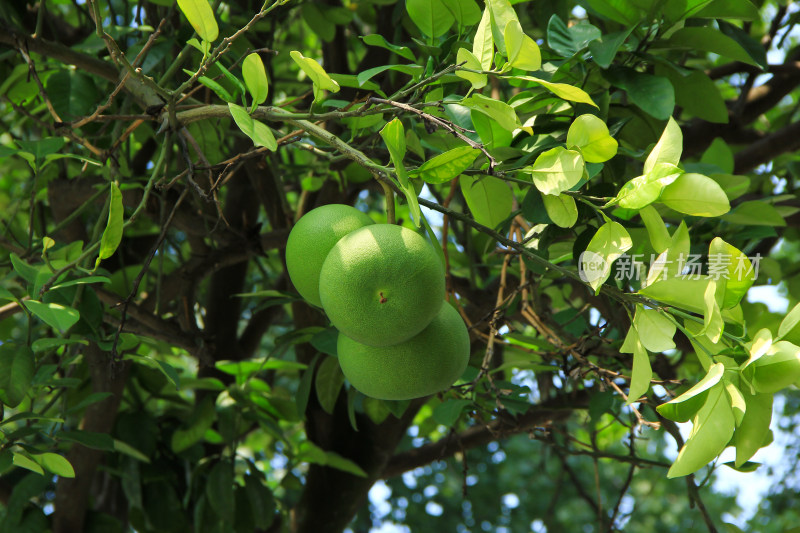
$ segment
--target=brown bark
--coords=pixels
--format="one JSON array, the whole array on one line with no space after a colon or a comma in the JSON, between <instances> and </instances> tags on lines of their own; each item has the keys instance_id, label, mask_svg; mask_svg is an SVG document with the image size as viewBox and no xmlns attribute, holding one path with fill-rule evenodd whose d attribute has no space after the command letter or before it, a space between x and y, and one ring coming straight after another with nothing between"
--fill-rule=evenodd
<instances>
[{"instance_id":1,"label":"brown bark","mask_svg":"<svg viewBox=\"0 0 800 533\"><path fill-rule=\"evenodd\" d=\"M53 528L54 533L73 533L83 531L85 517L89 504L89 494L96 470L102 460L104 452L74 444L66 455L75 472L75 478L59 478L56 488ZM94 343L90 343L83 352L89 368L93 393L108 392L112 395L87 407L80 429L92 432L109 433L112 429L121 400L128 373L128 363L112 361L110 355L102 350Z\"/></svg>"}]
</instances>

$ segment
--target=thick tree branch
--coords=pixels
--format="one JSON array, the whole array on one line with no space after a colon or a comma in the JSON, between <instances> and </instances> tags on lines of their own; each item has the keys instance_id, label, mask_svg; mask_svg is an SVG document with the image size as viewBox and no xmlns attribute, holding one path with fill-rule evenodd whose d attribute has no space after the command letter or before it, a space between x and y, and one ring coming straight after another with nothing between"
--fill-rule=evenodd
<instances>
[{"instance_id":1,"label":"thick tree branch","mask_svg":"<svg viewBox=\"0 0 800 533\"><path fill-rule=\"evenodd\" d=\"M59 477L56 487L53 533L71 533L83 531L85 516L90 504L89 493L95 472L105 452L74 444L66 455L75 472L75 478ZM122 393L127 379L128 363L121 363L113 361L109 354L103 351L94 343L90 343L84 352L90 371L92 391L96 393L107 392L112 394L101 401L87 407L80 429L92 432L109 433L112 429L122 397Z\"/></svg>"},{"instance_id":2,"label":"thick tree branch","mask_svg":"<svg viewBox=\"0 0 800 533\"><path fill-rule=\"evenodd\" d=\"M750 172L760 165L768 162L782 154L800 149L800 122L794 122L759 140L747 146L735 154L735 174L742 174Z\"/></svg>"},{"instance_id":3,"label":"thick tree branch","mask_svg":"<svg viewBox=\"0 0 800 533\"><path fill-rule=\"evenodd\" d=\"M461 451L485 445L493 441L502 439L515 434L523 433L535 427L549 425L555 422L563 421L571 415L574 409L585 408L587 398L582 397L575 399L562 398L558 402L552 401L545 405L533 406L525 413L516 417L505 416L496 418L484 426L474 426L454 435L450 435L436 442L394 455L380 475L384 479L396 476L420 466L439 460L443 460ZM560 406L552 405L562 402L566 405Z\"/></svg>"}]
</instances>

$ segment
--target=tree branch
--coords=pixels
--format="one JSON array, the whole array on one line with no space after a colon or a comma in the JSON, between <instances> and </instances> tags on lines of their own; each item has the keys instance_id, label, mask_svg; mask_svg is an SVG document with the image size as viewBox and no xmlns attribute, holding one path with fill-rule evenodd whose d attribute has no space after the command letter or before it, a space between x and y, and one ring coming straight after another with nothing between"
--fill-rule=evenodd
<instances>
[{"instance_id":1,"label":"tree branch","mask_svg":"<svg viewBox=\"0 0 800 533\"><path fill-rule=\"evenodd\" d=\"M547 425L565 420L572 414L573 410L586 406L586 400L582 398L561 407L540 405L532 407L525 413L516 417L499 417L482 426L473 426L459 433L445 437L438 441L394 455L381 474L383 480L438 460L443 460L461 451L482 446L490 442L528 431L534 427ZM562 397L558 402L554 401L548 403L549 405L568 401Z\"/></svg>"}]
</instances>

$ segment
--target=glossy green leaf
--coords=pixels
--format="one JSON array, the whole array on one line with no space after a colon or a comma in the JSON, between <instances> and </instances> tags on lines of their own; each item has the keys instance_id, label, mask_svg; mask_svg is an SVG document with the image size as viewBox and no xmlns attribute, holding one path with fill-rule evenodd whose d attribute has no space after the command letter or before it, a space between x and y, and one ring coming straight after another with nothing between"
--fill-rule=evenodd
<instances>
[{"instance_id":1,"label":"glossy green leaf","mask_svg":"<svg viewBox=\"0 0 800 533\"><path fill-rule=\"evenodd\" d=\"M714 53L732 60L739 61L756 66L760 66L742 46L733 39L713 27L703 27L693 26L681 28L670 36L668 43L673 46L693 51L698 50Z\"/></svg>"},{"instance_id":2,"label":"glossy green leaf","mask_svg":"<svg viewBox=\"0 0 800 533\"><path fill-rule=\"evenodd\" d=\"M178 7L182 12L201 39L210 42L215 41L219 34L218 26L215 17L208 0L177 0Z\"/></svg>"},{"instance_id":3,"label":"glossy green leaf","mask_svg":"<svg viewBox=\"0 0 800 533\"><path fill-rule=\"evenodd\" d=\"M677 327L675 323L662 313L654 309L645 309L642 305L637 305L633 324L637 331L644 347L648 350L654 352L661 352L675 348L675 344L673 340Z\"/></svg>"},{"instance_id":4,"label":"glossy green leaf","mask_svg":"<svg viewBox=\"0 0 800 533\"><path fill-rule=\"evenodd\" d=\"M756 20L760 17L758 8L748 0L715 0L702 8L702 9L693 15L698 18L723 19Z\"/></svg>"},{"instance_id":5,"label":"glossy green leaf","mask_svg":"<svg viewBox=\"0 0 800 533\"><path fill-rule=\"evenodd\" d=\"M666 163L677 166L679 164L683 146L683 137L680 127L676 121L670 117L659 140L649 154L644 165L644 174L649 174L659 163Z\"/></svg>"},{"instance_id":6,"label":"glossy green leaf","mask_svg":"<svg viewBox=\"0 0 800 533\"><path fill-rule=\"evenodd\" d=\"M734 435L734 442L736 449L735 465L739 467L749 460L764 444L768 433L772 417L773 395L769 394L759 394L751 395L743 392L746 405L744 416Z\"/></svg>"},{"instance_id":7,"label":"glossy green leaf","mask_svg":"<svg viewBox=\"0 0 800 533\"><path fill-rule=\"evenodd\" d=\"M490 12L490 24L493 41L499 51L503 56L507 56L507 52L504 35L504 30L510 21L519 19L509 0L486 0L485 4Z\"/></svg>"},{"instance_id":8,"label":"glossy green leaf","mask_svg":"<svg viewBox=\"0 0 800 533\"><path fill-rule=\"evenodd\" d=\"M45 86L53 107L62 120L74 120L90 114L94 111L101 97L94 79L85 72L78 70L71 70L65 69L56 71L46 79ZM39 144L43 141L54 139L62 140L58 138L46 138L39 141L17 141L20 148L34 154L34 164L41 168L56 154L52 153L46 156L38 151L29 149L31 143Z\"/></svg>"},{"instance_id":9,"label":"glossy green leaf","mask_svg":"<svg viewBox=\"0 0 800 533\"><path fill-rule=\"evenodd\" d=\"M662 404L657 407L657 411L664 417L677 422L686 422L692 418L703 405L705 403L709 390L720 382L725 371L723 363L715 363L709 369L706 375L702 380L679 396L669 402Z\"/></svg>"},{"instance_id":10,"label":"glossy green leaf","mask_svg":"<svg viewBox=\"0 0 800 533\"><path fill-rule=\"evenodd\" d=\"M261 104L266 101L268 94L268 80L263 62L258 53L250 53L244 60L242 64L242 72L245 84L253 100L253 110L257 104Z\"/></svg>"},{"instance_id":11,"label":"glossy green leaf","mask_svg":"<svg viewBox=\"0 0 800 533\"><path fill-rule=\"evenodd\" d=\"M635 25L630 25L624 30L600 36L598 39L591 41L588 45L592 57L597 65L604 69L608 69L611 65L617 53L633 30L635 29Z\"/></svg>"},{"instance_id":12,"label":"glossy green leaf","mask_svg":"<svg viewBox=\"0 0 800 533\"><path fill-rule=\"evenodd\" d=\"M759 39L752 37L749 32L736 25L724 20L718 20L717 23L721 32L739 45L761 69L766 71L769 67L767 59L767 50Z\"/></svg>"},{"instance_id":13,"label":"glossy green leaf","mask_svg":"<svg viewBox=\"0 0 800 533\"><path fill-rule=\"evenodd\" d=\"M720 169L722 173L731 174L734 172L734 156L733 152L727 143L720 137L716 137L709 146L703 153L700 159L701 163L715 165Z\"/></svg>"},{"instance_id":14,"label":"glossy green leaf","mask_svg":"<svg viewBox=\"0 0 800 533\"><path fill-rule=\"evenodd\" d=\"M593 272L591 278L586 280L597 293L600 287L608 278L611 272L612 263L632 247L632 240L626 229L619 223L612 221L608 221L598 229L590 241L581 257L582 272ZM598 272L594 269L589 269L589 261L602 261L603 268Z\"/></svg>"},{"instance_id":15,"label":"glossy green leaf","mask_svg":"<svg viewBox=\"0 0 800 533\"><path fill-rule=\"evenodd\" d=\"M587 0L587 4L595 11L605 17L615 21L625 26L635 26L641 22L644 14L635 2L628 0Z\"/></svg>"},{"instance_id":16,"label":"glossy green leaf","mask_svg":"<svg viewBox=\"0 0 800 533\"><path fill-rule=\"evenodd\" d=\"M668 0L663 8L663 13L666 19L671 23L677 22L691 17L714 0Z\"/></svg>"},{"instance_id":17,"label":"glossy green leaf","mask_svg":"<svg viewBox=\"0 0 800 533\"><path fill-rule=\"evenodd\" d=\"M3 343L0 347L0 401L12 408L18 406L26 396L32 382L35 371L35 356L30 348L10 343Z\"/></svg>"},{"instance_id":18,"label":"glossy green leaf","mask_svg":"<svg viewBox=\"0 0 800 533\"><path fill-rule=\"evenodd\" d=\"M786 226L786 221L774 205L764 201L758 200L752 200L740 203L734 209L722 216L722 219L729 223L751 226L760 226L781 227Z\"/></svg>"},{"instance_id":19,"label":"glossy green leaf","mask_svg":"<svg viewBox=\"0 0 800 533\"><path fill-rule=\"evenodd\" d=\"M721 187L713 180L704 175L693 173L683 173L675 181L663 189L659 201L674 210L686 214L694 216L715 217L727 213L730 209L730 204L727 197Z\"/></svg>"},{"instance_id":20,"label":"glossy green leaf","mask_svg":"<svg viewBox=\"0 0 800 533\"><path fill-rule=\"evenodd\" d=\"M547 41L548 45L551 49L562 57L569 58L585 49L589 43L601 37L602 33L597 27L585 22L574 24L568 27L558 15L554 14L548 21L547 32Z\"/></svg>"},{"instance_id":21,"label":"glossy green leaf","mask_svg":"<svg viewBox=\"0 0 800 533\"><path fill-rule=\"evenodd\" d=\"M398 118L394 118L383 127L380 131L380 135L387 147L389 151L392 162L395 167L395 171L401 184L404 185L408 183L408 176L403 162L406 152L405 129L402 123Z\"/></svg>"},{"instance_id":22,"label":"glossy green leaf","mask_svg":"<svg viewBox=\"0 0 800 533\"><path fill-rule=\"evenodd\" d=\"M476 31L473 41L473 46L472 53L479 61L483 70L490 70L494 56L494 43L491 25L491 13L487 4L482 14L482 17Z\"/></svg>"},{"instance_id":23,"label":"glossy green leaf","mask_svg":"<svg viewBox=\"0 0 800 533\"><path fill-rule=\"evenodd\" d=\"M633 353L632 371L628 397L626 406L636 402L646 394L649 389L652 376L652 370L648 353L643 344L640 333L635 328L631 327L628 331L624 344L620 349L621 353Z\"/></svg>"},{"instance_id":24,"label":"glossy green leaf","mask_svg":"<svg viewBox=\"0 0 800 533\"><path fill-rule=\"evenodd\" d=\"M722 307L727 308L737 305L742 299L755 281L755 271L748 257L738 249L716 236L709 245L709 274L713 277L717 276L725 280L725 292Z\"/></svg>"},{"instance_id":25,"label":"glossy green leaf","mask_svg":"<svg viewBox=\"0 0 800 533\"><path fill-rule=\"evenodd\" d=\"M688 261L690 252L690 240L688 230L685 221L681 221L678 227L670 238L667 249L662 252L651 264L646 281L645 286L651 285L659 280L673 278L681 275L681 272Z\"/></svg>"},{"instance_id":26,"label":"glossy green leaf","mask_svg":"<svg viewBox=\"0 0 800 533\"><path fill-rule=\"evenodd\" d=\"M724 327L724 322L721 314L717 289L719 285L717 281L712 279L707 286L703 296L704 304L703 314L704 320L703 327L699 333L705 335L714 343L718 342L722 334Z\"/></svg>"},{"instance_id":27,"label":"glossy green leaf","mask_svg":"<svg viewBox=\"0 0 800 533\"><path fill-rule=\"evenodd\" d=\"M433 419L438 423L451 428L456 422L464 410L472 404L471 400L459 399L448 399L435 407L432 413Z\"/></svg>"},{"instance_id":28,"label":"glossy green leaf","mask_svg":"<svg viewBox=\"0 0 800 533\"><path fill-rule=\"evenodd\" d=\"M315 388L318 400L323 410L330 414L333 413L340 391L344 383L344 376L342 372L337 359L329 356L323 359L322 363L319 365L315 381Z\"/></svg>"},{"instance_id":29,"label":"glossy green leaf","mask_svg":"<svg viewBox=\"0 0 800 533\"><path fill-rule=\"evenodd\" d=\"M693 420L693 427L691 435L680 451L677 458L667 474L667 478L681 477L695 472L716 458L729 443L734 432L735 422L733 411L724 388L720 383L709 390L707 400Z\"/></svg>"},{"instance_id":30,"label":"glossy green leaf","mask_svg":"<svg viewBox=\"0 0 800 533\"><path fill-rule=\"evenodd\" d=\"M12 459L14 465L31 471L39 474L44 476L44 471L40 465L36 462L31 459L27 456L17 452L13 452L13 461Z\"/></svg>"},{"instance_id":31,"label":"glossy green leaf","mask_svg":"<svg viewBox=\"0 0 800 533\"><path fill-rule=\"evenodd\" d=\"M777 339L781 339L791 332L800 322L800 303L798 303L788 312L782 320L778 330L778 335Z\"/></svg>"},{"instance_id":32,"label":"glossy green leaf","mask_svg":"<svg viewBox=\"0 0 800 533\"><path fill-rule=\"evenodd\" d=\"M253 525L260 530L267 530L274 520L276 508L274 496L268 487L255 475L244 475L244 482L245 491L253 516Z\"/></svg>"},{"instance_id":33,"label":"glossy green leaf","mask_svg":"<svg viewBox=\"0 0 800 533\"><path fill-rule=\"evenodd\" d=\"M800 347L786 341L779 341L772 344L768 352L752 364L753 370L752 384L757 392L772 394L800 381Z\"/></svg>"},{"instance_id":34,"label":"glossy green leaf","mask_svg":"<svg viewBox=\"0 0 800 533\"><path fill-rule=\"evenodd\" d=\"M413 62L417 59L411 49L405 46L394 45L386 41L386 40L381 34L370 34L361 37L364 43L370 46L375 46L387 49L400 56Z\"/></svg>"},{"instance_id":35,"label":"glossy green leaf","mask_svg":"<svg viewBox=\"0 0 800 533\"><path fill-rule=\"evenodd\" d=\"M445 7L454 17L456 25L460 30L478 23L482 17L482 13L475 0L441 0Z\"/></svg>"},{"instance_id":36,"label":"glossy green leaf","mask_svg":"<svg viewBox=\"0 0 800 533\"><path fill-rule=\"evenodd\" d=\"M729 122L728 109L717 85L702 71L693 71L685 75L670 67L656 68L656 73L669 79L674 88L676 104L686 112L694 116L710 122L724 124Z\"/></svg>"},{"instance_id":37,"label":"glossy green leaf","mask_svg":"<svg viewBox=\"0 0 800 533\"><path fill-rule=\"evenodd\" d=\"M459 175L465 170L470 167L480 153L480 151L470 146L461 146L438 155L424 163L419 168L412 172L412 177L417 177L428 183L435 184L448 182Z\"/></svg>"},{"instance_id":38,"label":"glossy green leaf","mask_svg":"<svg viewBox=\"0 0 800 533\"><path fill-rule=\"evenodd\" d=\"M651 206L646 206L638 212L647 230L650 239L650 243L657 253L662 253L670 246L671 238L664 222L660 214Z\"/></svg>"},{"instance_id":39,"label":"glossy green leaf","mask_svg":"<svg viewBox=\"0 0 800 533\"><path fill-rule=\"evenodd\" d=\"M632 179L623 186L614 201L621 207L628 209L640 209L649 205L657 200L666 186L673 182L684 172L676 166L668 163L660 163L648 173Z\"/></svg>"},{"instance_id":40,"label":"glossy green leaf","mask_svg":"<svg viewBox=\"0 0 800 533\"><path fill-rule=\"evenodd\" d=\"M277 142L270 128L261 122L252 118L245 108L232 103L228 103L229 110L235 122L241 131L251 139L256 146L261 146L265 147L269 150L274 151L277 149Z\"/></svg>"},{"instance_id":41,"label":"glossy green leaf","mask_svg":"<svg viewBox=\"0 0 800 533\"><path fill-rule=\"evenodd\" d=\"M321 100L323 95L323 91L329 91L336 94L340 89L339 84L333 80L318 62L312 58L305 57L299 51L291 51L290 55L295 62L313 83L315 100Z\"/></svg>"},{"instance_id":42,"label":"glossy green leaf","mask_svg":"<svg viewBox=\"0 0 800 533\"><path fill-rule=\"evenodd\" d=\"M651 116L659 120L666 120L670 118L675 106L675 94L673 86L667 78L640 72L627 68L611 69L606 75L614 85L625 90L632 103Z\"/></svg>"},{"instance_id":43,"label":"glossy green leaf","mask_svg":"<svg viewBox=\"0 0 800 533\"><path fill-rule=\"evenodd\" d=\"M598 106L584 90L569 84L561 83L555 83L531 76L514 76L510 79L533 82L542 86L560 98L569 101L588 104L598 108Z\"/></svg>"},{"instance_id":44,"label":"glossy green leaf","mask_svg":"<svg viewBox=\"0 0 800 533\"><path fill-rule=\"evenodd\" d=\"M336 25L326 18L326 14L320 7L327 8L327 6L321 6L317 3L310 2L302 4L302 17L314 33L326 43L330 43L335 38L336 32ZM327 12L330 8L324 10Z\"/></svg>"},{"instance_id":45,"label":"glossy green leaf","mask_svg":"<svg viewBox=\"0 0 800 533\"><path fill-rule=\"evenodd\" d=\"M638 293L653 299L673 306L679 308L702 314L705 308L703 296L709 284L710 279L695 279L676 277L658 281L641 289Z\"/></svg>"},{"instance_id":46,"label":"glossy green leaf","mask_svg":"<svg viewBox=\"0 0 800 533\"><path fill-rule=\"evenodd\" d=\"M112 256L121 242L123 233L124 221L124 208L122 200L122 194L118 185L116 182L112 182L110 190L108 218L104 231L101 238L101 242L98 257L95 264L96 269L101 261Z\"/></svg>"},{"instance_id":47,"label":"glossy green leaf","mask_svg":"<svg viewBox=\"0 0 800 533\"><path fill-rule=\"evenodd\" d=\"M743 370L767 353L772 346L773 340L770 329L762 328L755 335L750 343L748 343L749 356L748 360L740 367Z\"/></svg>"},{"instance_id":48,"label":"glossy green leaf","mask_svg":"<svg viewBox=\"0 0 800 533\"><path fill-rule=\"evenodd\" d=\"M56 436L59 440L81 444L86 447L98 450L107 451L115 451L114 440L109 434L81 430L72 430L70 431L59 431Z\"/></svg>"},{"instance_id":49,"label":"glossy green leaf","mask_svg":"<svg viewBox=\"0 0 800 533\"><path fill-rule=\"evenodd\" d=\"M617 154L618 142L609 134L608 126L598 117L590 114L584 114L575 119L568 130L566 143L568 148L578 147L585 161L591 163L601 163L607 161Z\"/></svg>"},{"instance_id":50,"label":"glossy green leaf","mask_svg":"<svg viewBox=\"0 0 800 533\"><path fill-rule=\"evenodd\" d=\"M473 70L483 70L480 60L471 52L465 48L460 48L457 53L457 57L456 61L459 65L463 64L463 67ZM455 71L455 75L470 82L473 89L480 89L488 84L488 76L485 74L480 74L475 72L471 72L459 69Z\"/></svg>"},{"instance_id":51,"label":"glossy green leaf","mask_svg":"<svg viewBox=\"0 0 800 533\"><path fill-rule=\"evenodd\" d=\"M577 206L573 197L563 193L556 196L552 195L542 195L542 200L548 216L552 221L556 225L563 228L570 228L576 223L578 216Z\"/></svg>"},{"instance_id":52,"label":"glossy green leaf","mask_svg":"<svg viewBox=\"0 0 800 533\"><path fill-rule=\"evenodd\" d=\"M422 217L417 198L417 193L413 185L408 180L408 176L403 161L406 151L406 141L405 130L399 118L395 118L383 127L380 134L389 150L391 160L395 167L395 172L397 176L401 190L405 197L410 209L412 218L416 226L420 227Z\"/></svg>"},{"instance_id":53,"label":"glossy green leaf","mask_svg":"<svg viewBox=\"0 0 800 533\"><path fill-rule=\"evenodd\" d=\"M442 0L406 0L405 4L408 15L424 35L435 38L445 34L455 22L455 18L449 9L448 10Z\"/></svg>"},{"instance_id":54,"label":"glossy green leaf","mask_svg":"<svg viewBox=\"0 0 800 533\"><path fill-rule=\"evenodd\" d=\"M505 130L512 131L522 126L515 111L511 106L504 102L490 98L480 94L473 94L472 96L463 99L460 104L470 109L483 113L496 122Z\"/></svg>"},{"instance_id":55,"label":"glossy green leaf","mask_svg":"<svg viewBox=\"0 0 800 533\"><path fill-rule=\"evenodd\" d=\"M28 310L48 325L57 330L62 331L66 331L76 323L80 318L79 312L73 308L54 303L45 303L33 300L26 300L23 303Z\"/></svg>"},{"instance_id":56,"label":"glossy green leaf","mask_svg":"<svg viewBox=\"0 0 800 533\"><path fill-rule=\"evenodd\" d=\"M205 486L205 492L207 500L217 516L227 524L233 524L236 513L234 493L234 484L233 465L225 461L218 461L210 470Z\"/></svg>"},{"instance_id":57,"label":"glossy green leaf","mask_svg":"<svg viewBox=\"0 0 800 533\"><path fill-rule=\"evenodd\" d=\"M474 128L485 147L490 150L494 148L510 146L513 139L512 132L503 128L485 114L472 110L470 116Z\"/></svg>"},{"instance_id":58,"label":"glossy green leaf","mask_svg":"<svg viewBox=\"0 0 800 533\"><path fill-rule=\"evenodd\" d=\"M535 71L541 69L541 53L539 47L533 39L525 34L518 20L510 20L504 30L504 36L509 64L515 68L528 71Z\"/></svg>"},{"instance_id":59,"label":"glossy green leaf","mask_svg":"<svg viewBox=\"0 0 800 533\"><path fill-rule=\"evenodd\" d=\"M529 174L538 190L547 195L558 195L563 192L571 189L578 184L583 176L585 167L581 153L559 146L539 154L533 165L522 168L521 172Z\"/></svg>"},{"instance_id":60,"label":"glossy green leaf","mask_svg":"<svg viewBox=\"0 0 800 533\"><path fill-rule=\"evenodd\" d=\"M55 453L48 452L40 454L34 455L31 457L46 470L61 477L70 478L75 478L75 473L73 467L67 459L61 455Z\"/></svg>"},{"instance_id":61,"label":"glossy green leaf","mask_svg":"<svg viewBox=\"0 0 800 533\"><path fill-rule=\"evenodd\" d=\"M179 453L189 448L204 438L206 432L213 424L216 418L216 413L214 400L211 396L207 396L202 402L196 406L192 414L186 422L186 428L177 429L172 435L171 444L172 452Z\"/></svg>"},{"instance_id":62,"label":"glossy green leaf","mask_svg":"<svg viewBox=\"0 0 800 533\"><path fill-rule=\"evenodd\" d=\"M506 182L491 176L484 176L476 177L463 175L459 180L461 190L474 219L479 223L494 229L511 215L513 204L513 194Z\"/></svg>"},{"instance_id":63,"label":"glossy green leaf","mask_svg":"<svg viewBox=\"0 0 800 533\"><path fill-rule=\"evenodd\" d=\"M416 65L397 65L391 64L376 67L360 72L356 77L359 87L363 87L371 78L379 74L388 70L398 71L411 76L416 79L423 72L423 67ZM362 117L365 118L375 118L373 117ZM380 117L378 114L376 117Z\"/></svg>"},{"instance_id":64,"label":"glossy green leaf","mask_svg":"<svg viewBox=\"0 0 800 533\"><path fill-rule=\"evenodd\" d=\"M360 477L367 477L366 473L358 464L351 460L345 458L335 452L323 450L316 445L309 441L304 441L300 444L297 459L301 461L307 461L313 463L338 469Z\"/></svg>"}]
</instances>

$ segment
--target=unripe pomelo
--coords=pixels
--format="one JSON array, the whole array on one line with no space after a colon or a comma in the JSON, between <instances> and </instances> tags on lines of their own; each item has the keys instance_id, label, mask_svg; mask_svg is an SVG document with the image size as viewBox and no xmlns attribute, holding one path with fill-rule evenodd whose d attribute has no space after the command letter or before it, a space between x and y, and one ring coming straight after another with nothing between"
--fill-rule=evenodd
<instances>
[{"instance_id":1,"label":"unripe pomelo","mask_svg":"<svg viewBox=\"0 0 800 533\"><path fill-rule=\"evenodd\" d=\"M430 395L448 388L463 374L469 360L470 344L468 331L459 313L450 304L444 304L438 314L421 333L402 343L383 347L372 347L357 342L340 333L337 342L338 359L344 375L356 389L368 396L380 399L395 400L411 399Z\"/></svg>"},{"instance_id":2,"label":"unripe pomelo","mask_svg":"<svg viewBox=\"0 0 800 533\"><path fill-rule=\"evenodd\" d=\"M326 257L335 244L343 237L349 233L364 226L374 223L370 217L352 206L340 204L330 204L311 210L299 219L290 232L286 247L286 261L288 273L293 284L302 297L310 303L319 307L322 306L319 293L319 280L321 268Z\"/></svg>"},{"instance_id":3,"label":"unripe pomelo","mask_svg":"<svg viewBox=\"0 0 800 533\"><path fill-rule=\"evenodd\" d=\"M375 224L358 229L339 240L327 256L320 272L320 296L323 308L334 326L353 340L372 346L387 346L407 340L422 331L439 311L443 303L445 290L443 266L432 245L412 230L391 224Z\"/></svg>"}]
</instances>

